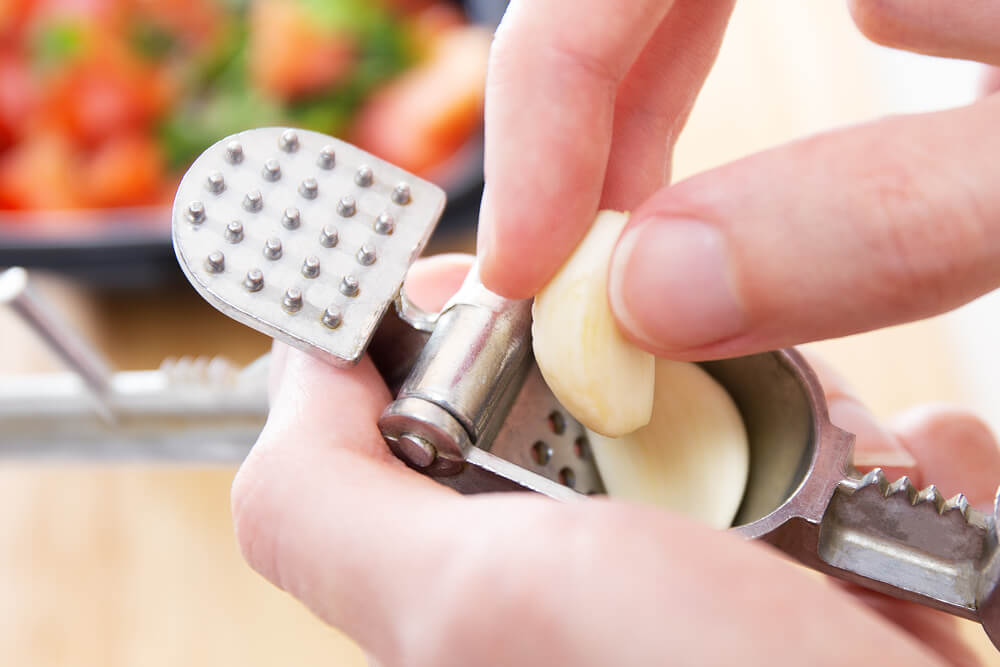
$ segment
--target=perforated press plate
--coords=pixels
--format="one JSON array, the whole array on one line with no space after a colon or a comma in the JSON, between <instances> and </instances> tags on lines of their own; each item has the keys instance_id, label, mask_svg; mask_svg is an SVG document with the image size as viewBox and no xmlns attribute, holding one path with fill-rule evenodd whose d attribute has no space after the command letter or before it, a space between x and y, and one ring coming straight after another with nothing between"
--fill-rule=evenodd
<instances>
[{"instance_id":1,"label":"perforated press plate","mask_svg":"<svg viewBox=\"0 0 1000 667\"><path fill-rule=\"evenodd\" d=\"M193 164L179 186L173 209L173 241L179 262L194 287L217 309L252 328L311 352L321 351L335 365L352 365L360 359L382 317L398 293L408 267L423 249L443 210L446 194L438 187L342 141L317 132L264 127L225 138L206 150Z\"/></svg>"}]
</instances>

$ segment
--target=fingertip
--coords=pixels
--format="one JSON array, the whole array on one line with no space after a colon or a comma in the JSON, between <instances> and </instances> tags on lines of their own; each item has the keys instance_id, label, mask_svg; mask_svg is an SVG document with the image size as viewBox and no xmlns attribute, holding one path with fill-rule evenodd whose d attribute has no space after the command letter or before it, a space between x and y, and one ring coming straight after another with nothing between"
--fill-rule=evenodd
<instances>
[{"instance_id":1,"label":"fingertip","mask_svg":"<svg viewBox=\"0 0 1000 667\"><path fill-rule=\"evenodd\" d=\"M893 0L848 0L849 12L855 24L861 33L871 41L881 45L890 46L899 46L906 34L906 24L899 10L899 4Z\"/></svg>"},{"instance_id":2,"label":"fingertip","mask_svg":"<svg viewBox=\"0 0 1000 667\"><path fill-rule=\"evenodd\" d=\"M419 308L432 312L438 312L453 294L459 289L475 259L474 256L464 253L445 253L420 259L411 266L406 277L405 288L406 296Z\"/></svg>"},{"instance_id":3,"label":"fingertip","mask_svg":"<svg viewBox=\"0 0 1000 667\"><path fill-rule=\"evenodd\" d=\"M934 55L992 62L1000 58L995 37L1000 15L995 3L943 3L938 0L849 0L848 5L855 24L868 39L881 45Z\"/></svg>"},{"instance_id":4,"label":"fingertip","mask_svg":"<svg viewBox=\"0 0 1000 667\"><path fill-rule=\"evenodd\" d=\"M965 409L945 404L930 404L911 409L893 419L890 426L916 460L926 483L934 483L946 497L963 492L972 505L982 509L988 508L992 505L1000 477L1000 449L995 436L989 426L979 417Z\"/></svg>"},{"instance_id":5,"label":"fingertip","mask_svg":"<svg viewBox=\"0 0 1000 667\"><path fill-rule=\"evenodd\" d=\"M746 329L747 317L735 277L734 264L724 235L712 225L698 220L660 216L651 216L636 221L622 235L613 254L609 271L609 301L618 323L629 337L645 348L659 355L672 356L676 353L707 348L740 335Z\"/></svg>"},{"instance_id":6,"label":"fingertip","mask_svg":"<svg viewBox=\"0 0 1000 667\"><path fill-rule=\"evenodd\" d=\"M487 289L507 299L525 299L533 297L547 283L548 278L533 274L527 268L522 272L520 268L512 271L509 263L499 257L480 258L480 280Z\"/></svg>"},{"instance_id":7,"label":"fingertip","mask_svg":"<svg viewBox=\"0 0 1000 667\"><path fill-rule=\"evenodd\" d=\"M510 299L522 299L532 297L545 283L531 279L530 273L534 267L534 262L525 262L515 270L505 256L510 252L509 245L514 245L517 252L522 251L517 245L518 233L531 233L530 227L518 226L517 221L501 219L499 223L504 229L515 229L509 241L505 238L498 244L498 215L491 205L493 200L490 187L487 183L483 196L477 232L477 255L479 263L479 277L485 287L498 295Z\"/></svg>"},{"instance_id":8,"label":"fingertip","mask_svg":"<svg viewBox=\"0 0 1000 667\"><path fill-rule=\"evenodd\" d=\"M862 471L866 471L876 467L882 468L887 477L894 480L904 475L908 476L916 484L921 484L917 462L913 455L903 446L898 437L883 426L865 406L851 397L843 395L830 399L828 406L830 420L835 425L855 435L853 462L856 467Z\"/></svg>"}]
</instances>

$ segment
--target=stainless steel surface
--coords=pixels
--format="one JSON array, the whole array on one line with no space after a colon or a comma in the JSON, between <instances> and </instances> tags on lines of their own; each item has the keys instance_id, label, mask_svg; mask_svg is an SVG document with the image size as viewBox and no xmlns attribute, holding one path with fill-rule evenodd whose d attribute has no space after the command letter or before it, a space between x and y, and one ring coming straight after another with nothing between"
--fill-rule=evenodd
<instances>
[{"instance_id":1,"label":"stainless steel surface","mask_svg":"<svg viewBox=\"0 0 1000 667\"><path fill-rule=\"evenodd\" d=\"M27 272L23 268L13 267L0 274L0 306L10 306L67 366L79 377L90 394L103 420L113 421L114 411L107 398L110 390L110 366L99 353L50 309L41 297L32 290Z\"/></svg>"},{"instance_id":2,"label":"stainless steel surface","mask_svg":"<svg viewBox=\"0 0 1000 667\"><path fill-rule=\"evenodd\" d=\"M995 645L998 639L997 589L998 568L993 564L997 553L996 517L971 510L961 495L945 501L933 486L919 492L904 478L889 485L879 469L860 476L850 463L854 437L829 422L824 396L811 369L795 350L785 351L702 364L734 397L747 426L751 449L751 470L747 490L733 529L747 537L765 540L812 568L889 595L982 622Z\"/></svg>"},{"instance_id":3,"label":"stainless steel surface","mask_svg":"<svg viewBox=\"0 0 1000 667\"><path fill-rule=\"evenodd\" d=\"M585 428L565 410L546 385L536 365L532 363L519 393L499 432L491 442L485 442L479 446L500 458L558 483L559 487L572 489L581 494L589 495L605 493L605 489L591 451Z\"/></svg>"},{"instance_id":4,"label":"stainless steel surface","mask_svg":"<svg viewBox=\"0 0 1000 667\"><path fill-rule=\"evenodd\" d=\"M471 445L492 442L520 388L530 363L530 301L514 301L502 299L486 290L479 281L474 269L437 319L434 329L401 387L396 401L387 408L379 424L388 443L406 459L406 451L398 447L399 440L409 433L416 433L427 440L439 455L453 461L462 461ZM405 415L422 401L433 407L422 410L408 422ZM447 465L443 470L452 473L455 465Z\"/></svg>"},{"instance_id":5,"label":"stainless steel surface","mask_svg":"<svg viewBox=\"0 0 1000 667\"><path fill-rule=\"evenodd\" d=\"M244 459L265 422L267 411L266 384L268 358L240 370L221 358L167 360L158 370L120 372L109 375L108 405L117 418L112 424L95 416L81 378L69 373L5 376L0 384L0 457L33 460L59 460L140 462L144 461L234 463Z\"/></svg>"},{"instance_id":6,"label":"stainless steel surface","mask_svg":"<svg viewBox=\"0 0 1000 667\"><path fill-rule=\"evenodd\" d=\"M284 128L266 128L243 132L212 145L194 163L181 182L174 205L172 233L177 257L188 279L212 305L246 325L319 356L338 366L351 366L359 360L384 315L397 296L408 267L423 248L444 208L444 191L346 143L320 133ZM286 309L284 296L290 288L301 290L301 308ZM385 214L395 220L391 234L375 231L376 221ZM303 273L304 261L314 256L323 269L314 277ZM331 328L323 316L329 308L340 313L339 326ZM220 174L226 186L216 193L205 184ZM223 267L205 261L215 251L226 255ZM229 227L236 220L243 232L236 235ZM361 167L365 178L355 179Z\"/></svg>"}]
</instances>

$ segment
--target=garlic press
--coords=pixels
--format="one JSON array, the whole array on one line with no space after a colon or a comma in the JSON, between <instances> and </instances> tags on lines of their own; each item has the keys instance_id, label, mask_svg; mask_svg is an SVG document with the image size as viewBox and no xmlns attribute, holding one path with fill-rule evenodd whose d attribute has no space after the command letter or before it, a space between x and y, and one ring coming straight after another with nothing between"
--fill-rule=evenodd
<instances>
[{"instance_id":1,"label":"garlic press","mask_svg":"<svg viewBox=\"0 0 1000 667\"><path fill-rule=\"evenodd\" d=\"M390 449L411 467L464 493L534 491L565 502L605 492L583 428L549 392L531 356L529 300L506 300L484 288L475 269L439 314L422 311L407 299L404 280L408 268L423 249L446 203L442 189L331 136L288 128L262 128L239 133L212 145L196 160L180 184L173 207L173 240L179 264L196 290L213 306L240 322L339 367L353 366L367 351L395 397L378 422ZM818 380L798 351L788 349L700 364L732 397L744 420L750 443L750 477L732 531L749 538L763 540L812 568L874 590L980 622L996 646L1000 644L1000 556L996 503L992 513L978 512L961 494L946 500L933 485L918 491L905 476L890 483L878 469L861 476L851 463L854 436L832 425Z\"/></svg>"}]
</instances>

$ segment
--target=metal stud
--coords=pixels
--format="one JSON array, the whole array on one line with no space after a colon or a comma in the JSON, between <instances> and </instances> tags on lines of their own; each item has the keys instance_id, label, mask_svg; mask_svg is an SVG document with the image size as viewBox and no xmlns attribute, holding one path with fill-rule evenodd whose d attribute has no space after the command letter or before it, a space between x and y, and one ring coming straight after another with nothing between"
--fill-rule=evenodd
<instances>
[{"instance_id":1,"label":"metal stud","mask_svg":"<svg viewBox=\"0 0 1000 667\"><path fill-rule=\"evenodd\" d=\"M317 164L320 168L329 170L335 166L335 148L331 145L327 145L321 149L317 160Z\"/></svg>"},{"instance_id":2,"label":"metal stud","mask_svg":"<svg viewBox=\"0 0 1000 667\"><path fill-rule=\"evenodd\" d=\"M211 273L220 273L224 271L225 267L225 261L224 254L220 251L214 251L208 255L205 265L207 270Z\"/></svg>"},{"instance_id":3,"label":"metal stud","mask_svg":"<svg viewBox=\"0 0 1000 667\"><path fill-rule=\"evenodd\" d=\"M279 147L284 151L290 153L295 152L299 147L299 139L297 133L293 130L288 129L284 131L279 139Z\"/></svg>"},{"instance_id":4,"label":"metal stud","mask_svg":"<svg viewBox=\"0 0 1000 667\"><path fill-rule=\"evenodd\" d=\"M245 195L242 204L244 209L251 212L257 212L261 210L263 204L261 192L258 190L252 190Z\"/></svg>"},{"instance_id":5,"label":"metal stud","mask_svg":"<svg viewBox=\"0 0 1000 667\"><path fill-rule=\"evenodd\" d=\"M244 158L244 153L242 145L238 141L234 140L228 143L226 147L226 158L228 162L235 165L241 163Z\"/></svg>"},{"instance_id":6,"label":"metal stud","mask_svg":"<svg viewBox=\"0 0 1000 667\"><path fill-rule=\"evenodd\" d=\"M406 182L398 183L393 190L391 196L391 200L395 203L401 205L405 205L409 203L411 199L411 195L409 186Z\"/></svg>"},{"instance_id":7,"label":"metal stud","mask_svg":"<svg viewBox=\"0 0 1000 667\"><path fill-rule=\"evenodd\" d=\"M262 270L255 268L248 271L243 282L244 287L251 292L256 292L261 290L264 285L264 280Z\"/></svg>"},{"instance_id":8,"label":"metal stud","mask_svg":"<svg viewBox=\"0 0 1000 667\"><path fill-rule=\"evenodd\" d=\"M302 181L298 189L299 193L306 199L315 199L318 193L318 184L315 178L307 178Z\"/></svg>"},{"instance_id":9,"label":"metal stud","mask_svg":"<svg viewBox=\"0 0 1000 667\"><path fill-rule=\"evenodd\" d=\"M269 159L263 164L262 175L265 180L273 182L279 180L281 176L281 170L280 165L276 159Z\"/></svg>"},{"instance_id":10,"label":"metal stud","mask_svg":"<svg viewBox=\"0 0 1000 667\"><path fill-rule=\"evenodd\" d=\"M300 211L294 207L285 208L282 218L282 225L286 228L291 230L299 227L301 222Z\"/></svg>"},{"instance_id":11,"label":"metal stud","mask_svg":"<svg viewBox=\"0 0 1000 667\"><path fill-rule=\"evenodd\" d=\"M206 188L211 192L215 194L221 193L225 188L225 183L223 174L217 171L213 171L208 176L206 180Z\"/></svg>"},{"instance_id":12,"label":"metal stud","mask_svg":"<svg viewBox=\"0 0 1000 667\"><path fill-rule=\"evenodd\" d=\"M353 275L344 275L339 286L340 292L346 296L352 297L357 296L359 289L359 282Z\"/></svg>"},{"instance_id":13,"label":"metal stud","mask_svg":"<svg viewBox=\"0 0 1000 667\"><path fill-rule=\"evenodd\" d=\"M320 244L324 247L331 248L337 246L339 239L339 235L337 229L332 225L327 225L322 228L320 239Z\"/></svg>"},{"instance_id":14,"label":"metal stud","mask_svg":"<svg viewBox=\"0 0 1000 667\"><path fill-rule=\"evenodd\" d=\"M363 244L359 250L356 256L358 262L363 265L366 266L373 264L376 260L376 252L374 247L369 244Z\"/></svg>"},{"instance_id":15,"label":"metal stud","mask_svg":"<svg viewBox=\"0 0 1000 667\"><path fill-rule=\"evenodd\" d=\"M390 235L394 232L395 222L393 216L386 212L382 212L375 220L373 224L374 231L379 234L386 235Z\"/></svg>"},{"instance_id":16,"label":"metal stud","mask_svg":"<svg viewBox=\"0 0 1000 667\"><path fill-rule=\"evenodd\" d=\"M355 174L354 180L356 184L362 187L368 187L372 185L373 181L373 170L367 165L362 165L357 170Z\"/></svg>"},{"instance_id":17,"label":"metal stud","mask_svg":"<svg viewBox=\"0 0 1000 667\"><path fill-rule=\"evenodd\" d=\"M295 287L290 287L285 292L282 301L282 305L283 309L290 313L298 312L302 307L303 302L301 290Z\"/></svg>"},{"instance_id":18,"label":"metal stud","mask_svg":"<svg viewBox=\"0 0 1000 667\"><path fill-rule=\"evenodd\" d=\"M341 324L343 319L340 310L333 306L326 308L322 316L321 320L324 325L331 329L337 329Z\"/></svg>"},{"instance_id":19,"label":"metal stud","mask_svg":"<svg viewBox=\"0 0 1000 667\"><path fill-rule=\"evenodd\" d=\"M226 240L232 243L238 243L242 241L244 237L244 230L243 225L239 220L234 220L229 223L226 228L225 235Z\"/></svg>"},{"instance_id":20,"label":"metal stud","mask_svg":"<svg viewBox=\"0 0 1000 667\"><path fill-rule=\"evenodd\" d=\"M282 255L282 245L280 240L276 237L271 237L265 241L264 256L271 260L278 260Z\"/></svg>"},{"instance_id":21,"label":"metal stud","mask_svg":"<svg viewBox=\"0 0 1000 667\"><path fill-rule=\"evenodd\" d=\"M205 208L202 202L198 201L193 201L187 206L186 216L191 223L198 224L204 222L206 216L205 212Z\"/></svg>"},{"instance_id":22,"label":"metal stud","mask_svg":"<svg viewBox=\"0 0 1000 667\"><path fill-rule=\"evenodd\" d=\"M320 272L320 262L317 257L310 255L305 258L301 269L302 275L308 278L316 278Z\"/></svg>"},{"instance_id":23,"label":"metal stud","mask_svg":"<svg viewBox=\"0 0 1000 667\"><path fill-rule=\"evenodd\" d=\"M356 212L356 203L353 197L349 196L345 196L338 202L337 209L338 214L344 217L352 217Z\"/></svg>"}]
</instances>

